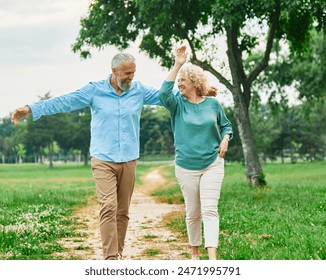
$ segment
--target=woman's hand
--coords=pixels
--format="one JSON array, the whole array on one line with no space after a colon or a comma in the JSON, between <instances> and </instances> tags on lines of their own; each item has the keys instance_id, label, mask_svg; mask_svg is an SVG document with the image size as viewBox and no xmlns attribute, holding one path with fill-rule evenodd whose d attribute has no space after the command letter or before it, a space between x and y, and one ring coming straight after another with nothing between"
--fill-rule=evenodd
<instances>
[{"instance_id":1,"label":"woman's hand","mask_svg":"<svg viewBox=\"0 0 326 280\"><path fill-rule=\"evenodd\" d=\"M177 76L178 72L187 59L186 46L183 45L176 50L175 55L175 62L173 67L165 80L168 81L175 81L175 80Z\"/></svg>"},{"instance_id":2,"label":"woman's hand","mask_svg":"<svg viewBox=\"0 0 326 280\"><path fill-rule=\"evenodd\" d=\"M187 58L186 47L186 46L182 45L184 46L179 47L176 51L175 56L175 64L183 65L185 62Z\"/></svg>"},{"instance_id":3,"label":"woman's hand","mask_svg":"<svg viewBox=\"0 0 326 280\"><path fill-rule=\"evenodd\" d=\"M219 156L220 158L224 158L225 155L228 149L228 140L225 138L223 138L219 145Z\"/></svg>"}]
</instances>

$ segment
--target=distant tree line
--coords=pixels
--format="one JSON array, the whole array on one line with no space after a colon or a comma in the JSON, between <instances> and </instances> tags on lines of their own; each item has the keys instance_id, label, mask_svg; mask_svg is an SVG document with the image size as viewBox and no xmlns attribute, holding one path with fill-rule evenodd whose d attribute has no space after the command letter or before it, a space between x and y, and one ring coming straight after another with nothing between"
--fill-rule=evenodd
<instances>
[{"instance_id":1,"label":"distant tree line","mask_svg":"<svg viewBox=\"0 0 326 280\"><path fill-rule=\"evenodd\" d=\"M0 120L0 163L48 162L51 167L54 161L82 161L87 165L89 158L90 129L91 111L87 108L73 112L44 117L40 120L33 122L30 116L18 125L12 124L9 117ZM294 163L298 160L311 161L324 160L326 155L326 102L307 102L291 107L283 106L275 107L268 105L256 105L250 112L250 117L261 161L289 161ZM140 152L142 160L165 159L174 159L173 132L172 134L169 112L164 108L156 106L149 106L144 108L141 116L140 135ZM234 137L230 144L227 156L228 161L244 162L244 157L234 115L233 107L225 107L225 112L233 125ZM47 93L42 99L51 97Z\"/></svg>"}]
</instances>

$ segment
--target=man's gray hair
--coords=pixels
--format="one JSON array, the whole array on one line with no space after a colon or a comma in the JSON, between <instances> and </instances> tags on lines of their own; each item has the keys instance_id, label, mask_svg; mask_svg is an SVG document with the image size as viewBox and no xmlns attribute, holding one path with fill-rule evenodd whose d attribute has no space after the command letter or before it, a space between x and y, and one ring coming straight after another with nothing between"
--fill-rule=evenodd
<instances>
[{"instance_id":1,"label":"man's gray hair","mask_svg":"<svg viewBox=\"0 0 326 280\"><path fill-rule=\"evenodd\" d=\"M111 62L111 68L118 68L124 63L135 63L135 60L134 56L128 53L119 53L114 56Z\"/></svg>"}]
</instances>

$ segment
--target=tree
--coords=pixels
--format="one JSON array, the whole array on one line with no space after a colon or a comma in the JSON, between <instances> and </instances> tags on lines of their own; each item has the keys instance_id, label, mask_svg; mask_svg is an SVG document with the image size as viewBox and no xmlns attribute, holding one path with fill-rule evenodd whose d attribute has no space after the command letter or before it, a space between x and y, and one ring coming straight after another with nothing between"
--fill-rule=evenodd
<instances>
[{"instance_id":1,"label":"tree","mask_svg":"<svg viewBox=\"0 0 326 280\"><path fill-rule=\"evenodd\" d=\"M260 82L265 83L267 87L272 88L276 86L280 89L281 98L286 100L286 87L291 87L297 91L299 100L303 101L318 102L326 102L326 70L323 63L326 59L326 36L321 36L313 30L309 33L311 37L308 51L304 53L280 54L277 60L273 63L264 76L264 80ZM312 106L306 106L307 108Z\"/></svg>"},{"instance_id":2,"label":"tree","mask_svg":"<svg viewBox=\"0 0 326 280\"><path fill-rule=\"evenodd\" d=\"M241 143L237 127L233 125L233 138L231 143L229 146L228 151L226 155L226 159L232 161L244 163L244 159L243 152L241 145ZM235 125L236 121L233 108L229 107L224 107L224 112L225 110L226 115L231 123Z\"/></svg>"},{"instance_id":3,"label":"tree","mask_svg":"<svg viewBox=\"0 0 326 280\"><path fill-rule=\"evenodd\" d=\"M88 164L89 149L90 141L90 127L91 117L90 108L86 108L79 110L72 113L73 119L77 127L75 134L75 138L74 140L73 147L80 150L84 158L84 165Z\"/></svg>"},{"instance_id":4,"label":"tree","mask_svg":"<svg viewBox=\"0 0 326 280\"><path fill-rule=\"evenodd\" d=\"M311 160L322 159L325 157L325 139L326 135L325 128L319 124L325 122L325 114L322 113L326 104L326 70L322 62L326 60L326 39L325 35L321 36L313 29L309 34L311 37L308 50L302 53L290 53L281 49L277 58L270 66L264 74L259 77L259 81L254 86L254 91L262 90L262 86L264 91L268 92L269 98L269 105L276 117L275 122L281 130L279 138L274 140L271 146L274 151L280 151L282 160L284 159L284 150L296 151L300 157ZM289 107L288 92L290 91L296 94L301 105ZM296 160L293 156L292 163ZM300 136L298 141L298 131Z\"/></svg>"},{"instance_id":5,"label":"tree","mask_svg":"<svg viewBox=\"0 0 326 280\"><path fill-rule=\"evenodd\" d=\"M26 140L28 146L32 147L33 151L41 155L41 162L43 162L44 149L46 148L48 149L49 163L49 167L52 168L53 166L53 144L55 140L55 128L60 126L56 126L56 122L57 116L44 116L41 121L36 122L28 121L28 132Z\"/></svg>"},{"instance_id":6,"label":"tree","mask_svg":"<svg viewBox=\"0 0 326 280\"><path fill-rule=\"evenodd\" d=\"M261 104L258 108L255 107L251 110L250 115L251 122L253 127L253 132L256 139L260 139L257 142L257 148L261 159L266 162L267 158L275 159L276 151L273 146L271 149L273 143L280 133L281 128L277 124L277 119L271 112L270 108L266 105Z\"/></svg>"},{"instance_id":7,"label":"tree","mask_svg":"<svg viewBox=\"0 0 326 280\"><path fill-rule=\"evenodd\" d=\"M55 141L58 139L62 140L61 135L61 131L66 131L68 135L71 135L71 129L63 129L70 125L64 120L66 119L63 113L54 115L43 116L41 121L32 122L30 117L27 123L27 127L28 133L26 138L26 142L28 146L32 147L33 151L41 154L41 162L42 160L42 156L46 148L49 159L49 167L53 169L53 157L55 145ZM49 91L43 96L39 96L40 100L45 100L51 98Z\"/></svg>"},{"instance_id":8,"label":"tree","mask_svg":"<svg viewBox=\"0 0 326 280\"><path fill-rule=\"evenodd\" d=\"M174 155L173 136L171 125L171 119L169 113L165 108L155 107L148 106L144 108L141 115L140 130L140 152L141 156L163 154L170 156Z\"/></svg>"},{"instance_id":9,"label":"tree","mask_svg":"<svg viewBox=\"0 0 326 280\"><path fill-rule=\"evenodd\" d=\"M324 113L326 109L326 102L322 102L318 101L312 102L311 100L307 100L305 103L300 106L301 108L300 113L303 124L304 130L302 137L302 141L303 145L300 149L300 153L308 160L325 160L326 152L326 126L321 124L326 124L326 114Z\"/></svg>"},{"instance_id":10,"label":"tree","mask_svg":"<svg viewBox=\"0 0 326 280\"><path fill-rule=\"evenodd\" d=\"M307 47L307 43L309 39L309 30L316 26L318 30L325 29L326 18L325 9L325 1L305 0L264 0L257 2L250 0L237 1L209 0L177 0L161 1L147 0L119 0L113 1L97 0L90 3L88 16L81 19L81 27L78 38L73 46L73 52L80 52L82 57L87 57L90 53L89 47L96 47L100 48L106 45L113 45L124 48L137 39L141 33L140 49L145 51L153 58L160 58L162 66L171 67L172 59L172 41L186 40L190 46L192 62L213 74L232 93L235 113L244 155L247 179L252 184L258 186L265 184L262 168L259 161L257 149L249 117L249 110L252 94L251 89L253 83L257 78L268 66L273 45L282 39L289 43L291 51L304 51ZM226 37L228 65L231 75L224 74L215 59L217 40L220 35ZM263 49L263 53L255 63L246 68L244 62L249 55Z\"/></svg>"},{"instance_id":11,"label":"tree","mask_svg":"<svg viewBox=\"0 0 326 280\"><path fill-rule=\"evenodd\" d=\"M13 133L14 129L14 128L11 122L10 118L4 118L0 120L0 152L2 164L6 162L6 159L9 155L11 148L9 138L12 133Z\"/></svg>"},{"instance_id":12,"label":"tree","mask_svg":"<svg viewBox=\"0 0 326 280\"><path fill-rule=\"evenodd\" d=\"M15 127L13 131L10 135L8 139L9 144L14 155L15 159L15 163L22 162L23 157L27 156L26 155L26 148L25 150L24 140L26 139L27 131L27 123L23 122L22 121L21 125Z\"/></svg>"}]
</instances>

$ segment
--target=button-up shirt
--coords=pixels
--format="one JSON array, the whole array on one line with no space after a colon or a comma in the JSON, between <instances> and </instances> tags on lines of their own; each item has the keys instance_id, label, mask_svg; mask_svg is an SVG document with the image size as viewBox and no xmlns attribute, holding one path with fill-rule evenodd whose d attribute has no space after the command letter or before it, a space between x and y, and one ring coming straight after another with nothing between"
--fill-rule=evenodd
<instances>
[{"instance_id":1,"label":"button-up shirt","mask_svg":"<svg viewBox=\"0 0 326 280\"><path fill-rule=\"evenodd\" d=\"M93 82L73 92L46 100L39 101L29 105L32 111L33 121L37 120L44 115L50 115L63 112L68 112L87 107L91 107L91 132L90 155L104 161L117 162L125 162L137 159L139 156L139 143L140 117L143 105L161 105L158 96L159 90L144 85L139 81L132 82L130 89L119 95L109 83L110 77L109 79Z\"/></svg>"}]
</instances>

